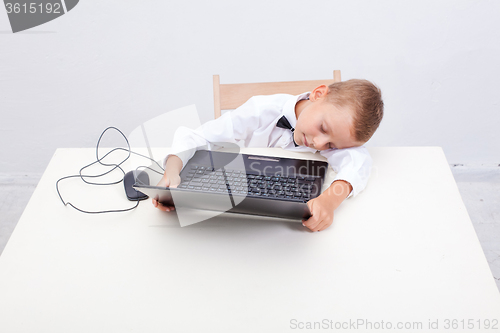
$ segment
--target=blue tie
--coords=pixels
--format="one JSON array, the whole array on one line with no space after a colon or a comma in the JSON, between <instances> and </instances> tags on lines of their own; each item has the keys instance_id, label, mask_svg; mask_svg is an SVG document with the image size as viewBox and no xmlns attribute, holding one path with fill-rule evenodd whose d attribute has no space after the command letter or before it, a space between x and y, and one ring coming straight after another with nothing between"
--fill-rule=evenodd
<instances>
[{"instance_id":1,"label":"blue tie","mask_svg":"<svg viewBox=\"0 0 500 333\"><path fill-rule=\"evenodd\" d=\"M292 139L295 146L296 147L299 145L294 141L293 134L294 130L285 116L282 116L278 121L276 125L278 127L291 130L292 134Z\"/></svg>"}]
</instances>

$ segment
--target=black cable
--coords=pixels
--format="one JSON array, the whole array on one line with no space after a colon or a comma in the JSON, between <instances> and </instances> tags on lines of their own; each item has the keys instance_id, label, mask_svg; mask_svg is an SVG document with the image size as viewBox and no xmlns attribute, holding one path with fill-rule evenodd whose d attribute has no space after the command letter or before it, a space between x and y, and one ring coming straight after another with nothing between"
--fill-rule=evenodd
<instances>
[{"instance_id":1,"label":"black cable","mask_svg":"<svg viewBox=\"0 0 500 333\"><path fill-rule=\"evenodd\" d=\"M81 168L78 175L72 175L63 177L57 180L56 185L56 189L60 199L65 206L70 206L79 211L84 213L93 214L123 212L132 210L138 207L139 203L138 200L135 206L125 209L101 211L86 211L76 207L70 202L65 202L61 194L59 187L59 182L66 179L73 178L79 178L88 185L104 185L106 186L118 184L122 182L126 173L121 167L122 164L130 158L131 154L134 154L143 157L152 161L163 171L164 171L163 167L156 161L149 157L132 151L128 140L124 134L117 127L108 127L101 133L96 146L96 161L93 162ZM101 158L99 158L99 148L101 140L105 133L111 129L118 131L126 141L127 148L115 148L108 152ZM118 168L123 174L123 177L118 181L106 183L97 183L88 181L84 178L98 178L106 175L112 172ZM96 163L113 168L108 171L98 175L86 175L82 174L83 171ZM128 154L120 163L116 164L115 163L109 164L104 163L103 160L112 153L119 150L128 152ZM161 173L147 166L140 166L135 169L137 170L140 168L147 168L159 174Z\"/></svg>"}]
</instances>

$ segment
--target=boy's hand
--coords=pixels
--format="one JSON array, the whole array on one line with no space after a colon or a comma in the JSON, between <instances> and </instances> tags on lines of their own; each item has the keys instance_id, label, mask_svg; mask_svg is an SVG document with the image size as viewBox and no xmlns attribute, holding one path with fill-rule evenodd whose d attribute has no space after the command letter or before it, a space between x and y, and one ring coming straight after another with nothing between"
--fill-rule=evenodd
<instances>
[{"instance_id":1,"label":"boy's hand","mask_svg":"<svg viewBox=\"0 0 500 333\"><path fill-rule=\"evenodd\" d=\"M304 226L308 228L312 231L319 231L323 230L327 228L333 223L334 213L334 208L332 204L331 199L326 195L321 195L316 198L309 201L307 203L312 216L307 220L302 220Z\"/></svg>"},{"instance_id":2,"label":"boy's hand","mask_svg":"<svg viewBox=\"0 0 500 333\"><path fill-rule=\"evenodd\" d=\"M312 216L307 220L302 220L303 224L312 231L320 231L326 229L333 223L334 211L349 194L352 190L352 186L347 181L341 180L337 180L331 184L329 188L316 198L309 201L307 203Z\"/></svg>"},{"instance_id":3,"label":"boy's hand","mask_svg":"<svg viewBox=\"0 0 500 333\"><path fill-rule=\"evenodd\" d=\"M166 162L164 174L157 186L166 187L176 188L181 182L180 173L182 169L182 161L178 156L174 155L170 155ZM158 197L152 199L153 205L159 209L163 211L169 212L175 210L175 207L172 205L164 205L158 201Z\"/></svg>"},{"instance_id":4,"label":"boy's hand","mask_svg":"<svg viewBox=\"0 0 500 333\"><path fill-rule=\"evenodd\" d=\"M164 187L168 187L175 188L180 184L181 180L180 176L178 174L175 174L171 175L164 175L160 181L157 185L157 186ZM157 197L156 197L152 199L153 205L157 208L163 211L169 212L175 210L175 206L165 205L159 202Z\"/></svg>"}]
</instances>

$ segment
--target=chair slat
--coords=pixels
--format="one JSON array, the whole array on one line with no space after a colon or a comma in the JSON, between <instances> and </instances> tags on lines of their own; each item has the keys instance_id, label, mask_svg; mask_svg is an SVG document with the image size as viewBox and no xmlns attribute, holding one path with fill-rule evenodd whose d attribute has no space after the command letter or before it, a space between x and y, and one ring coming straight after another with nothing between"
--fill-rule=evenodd
<instances>
[{"instance_id":1,"label":"chair slat","mask_svg":"<svg viewBox=\"0 0 500 333\"><path fill-rule=\"evenodd\" d=\"M216 120L221 114L221 110L235 109L245 103L251 96L264 95L269 95L283 93L296 95L312 90L322 84L329 85L333 83L341 81L340 70L334 70L333 75L334 79L326 80L291 81L285 82L270 82L256 83L234 84L220 84L220 80L219 75L214 75L213 79L214 89L214 116Z\"/></svg>"}]
</instances>

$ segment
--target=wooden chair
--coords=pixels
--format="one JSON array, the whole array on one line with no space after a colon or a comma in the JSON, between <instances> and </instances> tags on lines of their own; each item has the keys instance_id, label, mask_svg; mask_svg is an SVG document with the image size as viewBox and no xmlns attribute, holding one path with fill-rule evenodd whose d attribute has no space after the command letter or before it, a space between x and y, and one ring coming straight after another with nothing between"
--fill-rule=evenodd
<instances>
[{"instance_id":1,"label":"wooden chair","mask_svg":"<svg viewBox=\"0 0 500 333\"><path fill-rule=\"evenodd\" d=\"M258 95L266 95L282 93L297 95L311 90L322 84L329 85L335 82L341 82L341 77L340 70L333 70L333 80L317 80L299 81L277 82L252 83L240 84L220 84L220 80L219 75L213 75L214 102L214 115L215 119L221 116L221 110L230 110L235 109L245 103L250 97Z\"/></svg>"}]
</instances>

